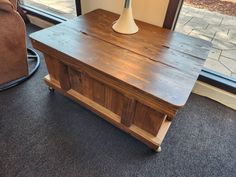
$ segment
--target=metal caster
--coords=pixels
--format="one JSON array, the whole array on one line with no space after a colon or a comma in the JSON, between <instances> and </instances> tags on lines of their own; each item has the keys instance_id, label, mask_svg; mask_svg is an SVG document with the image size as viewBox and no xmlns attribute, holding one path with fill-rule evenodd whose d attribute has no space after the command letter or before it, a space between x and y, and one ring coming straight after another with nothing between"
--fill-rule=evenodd
<instances>
[{"instance_id":1,"label":"metal caster","mask_svg":"<svg viewBox=\"0 0 236 177\"><path fill-rule=\"evenodd\" d=\"M158 153L162 152L161 151L161 146L159 146L155 151Z\"/></svg>"},{"instance_id":2,"label":"metal caster","mask_svg":"<svg viewBox=\"0 0 236 177\"><path fill-rule=\"evenodd\" d=\"M50 87L48 87L49 91L52 93L55 91L54 88Z\"/></svg>"}]
</instances>

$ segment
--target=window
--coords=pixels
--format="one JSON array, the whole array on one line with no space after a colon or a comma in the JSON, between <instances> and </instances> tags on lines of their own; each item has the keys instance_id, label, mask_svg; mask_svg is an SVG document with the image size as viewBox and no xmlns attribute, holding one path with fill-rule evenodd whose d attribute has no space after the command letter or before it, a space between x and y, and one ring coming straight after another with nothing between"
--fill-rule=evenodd
<instances>
[{"instance_id":1,"label":"window","mask_svg":"<svg viewBox=\"0 0 236 177\"><path fill-rule=\"evenodd\" d=\"M76 9L75 0L20 0L21 4L35 8L39 10L45 11L48 13L61 17L68 19L70 19L76 16Z\"/></svg>"}]
</instances>

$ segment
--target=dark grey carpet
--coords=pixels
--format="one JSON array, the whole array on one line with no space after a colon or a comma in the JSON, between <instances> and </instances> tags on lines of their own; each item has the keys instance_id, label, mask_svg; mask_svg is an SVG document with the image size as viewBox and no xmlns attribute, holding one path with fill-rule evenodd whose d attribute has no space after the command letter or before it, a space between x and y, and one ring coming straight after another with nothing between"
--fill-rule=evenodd
<instances>
[{"instance_id":1,"label":"dark grey carpet","mask_svg":"<svg viewBox=\"0 0 236 177\"><path fill-rule=\"evenodd\" d=\"M158 154L153 153L150 149L140 142L116 128L88 110L57 93L50 94L42 79L47 73L44 61L39 70L31 79L19 86L4 92L0 93L0 177L118 177L185 177L208 177L212 176L219 177L236 177L236 112L222 105L208 99L192 94L186 106L178 114L174 120L172 125L162 146L162 152ZM31 32L39 29L33 26L28 26L28 31Z\"/></svg>"}]
</instances>

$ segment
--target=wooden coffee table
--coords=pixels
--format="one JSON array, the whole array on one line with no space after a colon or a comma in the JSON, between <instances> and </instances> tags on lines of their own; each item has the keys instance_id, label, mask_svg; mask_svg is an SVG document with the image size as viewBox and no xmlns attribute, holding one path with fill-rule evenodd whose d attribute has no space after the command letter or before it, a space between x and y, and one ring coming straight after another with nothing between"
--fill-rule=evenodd
<instances>
[{"instance_id":1,"label":"wooden coffee table","mask_svg":"<svg viewBox=\"0 0 236 177\"><path fill-rule=\"evenodd\" d=\"M160 151L161 144L167 132L173 118L179 109L184 106L191 92L198 77L211 46L208 42L198 39L190 37L165 29L160 28L143 22L137 22L140 30L137 34L131 35L124 35L116 33L112 29L112 24L118 17L118 15L102 10L97 10L74 19L35 33L31 35L33 46L44 53L45 58L49 74L45 78L46 84L51 88L78 102L119 128L135 137L146 144L151 148Z\"/></svg>"}]
</instances>

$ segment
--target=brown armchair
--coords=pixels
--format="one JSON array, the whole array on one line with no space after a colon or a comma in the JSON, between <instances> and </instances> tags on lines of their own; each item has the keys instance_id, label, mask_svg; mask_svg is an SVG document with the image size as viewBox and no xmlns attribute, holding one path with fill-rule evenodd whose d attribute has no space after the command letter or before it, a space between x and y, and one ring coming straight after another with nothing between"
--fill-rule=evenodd
<instances>
[{"instance_id":1,"label":"brown armchair","mask_svg":"<svg viewBox=\"0 0 236 177\"><path fill-rule=\"evenodd\" d=\"M27 49L26 46L26 33L25 24L23 20L16 10L17 6L17 0L0 0L0 84L8 83L9 82L20 78L28 75Z\"/></svg>"}]
</instances>

